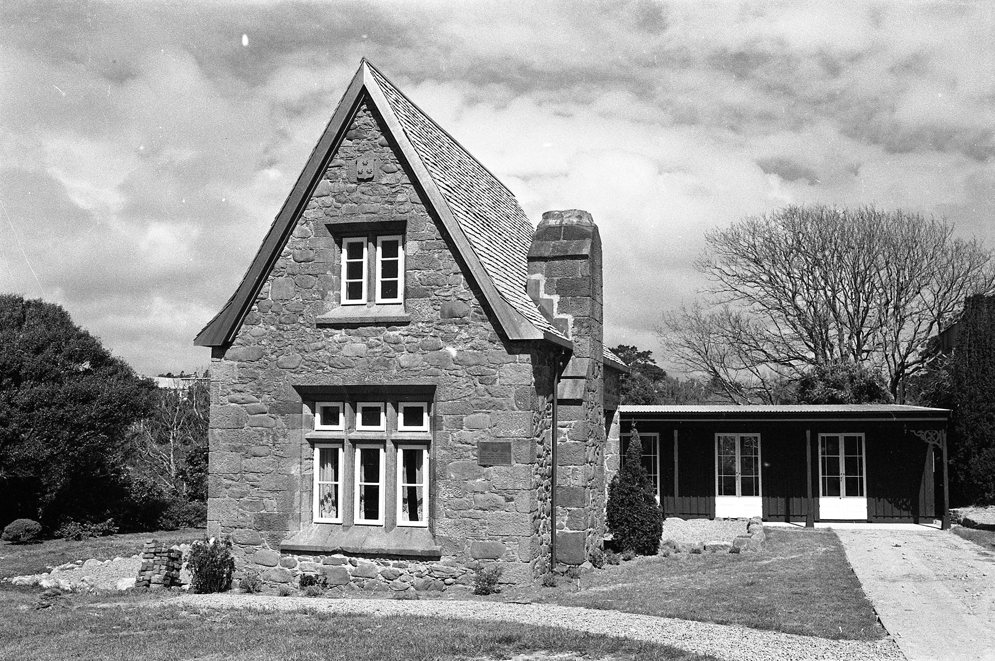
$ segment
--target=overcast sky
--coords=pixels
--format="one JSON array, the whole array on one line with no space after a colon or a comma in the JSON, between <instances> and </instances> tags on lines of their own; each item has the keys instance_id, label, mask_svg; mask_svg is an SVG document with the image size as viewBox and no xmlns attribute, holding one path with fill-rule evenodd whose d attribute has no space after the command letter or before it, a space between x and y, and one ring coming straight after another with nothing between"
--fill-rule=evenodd
<instances>
[{"instance_id":1,"label":"overcast sky","mask_svg":"<svg viewBox=\"0 0 995 661\"><path fill-rule=\"evenodd\" d=\"M193 347L192 338L232 293L364 55L514 191L534 223L546 209L583 208L595 214L605 246L607 340L659 351L654 331L661 312L694 298L702 283L691 267L706 229L791 203L873 204L946 217L963 236L977 235L995 247L995 5L991 3L702 3L608 2L587 4L518 2L357 4L43 3L6 0L0 29L0 290L60 303L82 325L144 375L208 367L209 349Z\"/></svg>"}]
</instances>

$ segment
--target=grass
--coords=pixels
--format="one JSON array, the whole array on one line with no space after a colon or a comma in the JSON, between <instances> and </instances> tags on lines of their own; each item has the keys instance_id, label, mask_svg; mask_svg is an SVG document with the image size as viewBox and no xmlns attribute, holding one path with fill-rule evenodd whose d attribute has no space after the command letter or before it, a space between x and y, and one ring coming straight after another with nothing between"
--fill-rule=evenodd
<instances>
[{"instance_id":1,"label":"grass","mask_svg":"<svg viewBox=\"0 0 995 661\"><path fill-rule=\"evenodd\" d=\"M584 659L621 658L648 661L652 659L709 659L664 646L551 628L495 622L483 626L478 622L408 616L377 617L309 612L292 613L239 610L204 611L167 605L150 608L151 602L170 598L147 595L104 597L75 595L58 598L52 607L37 611L38 591L0 589L0 657L34 661L76 658L118 660L169 661L183 659L252 661L277 658L287 660L330 659L402 661L503 658L540 651L571 652Z\"/></svg>"},{"instance_id":2,"label":"grass","mask_svg":"<svg viewBox=\"0 0 995 661\"><path fill-rule=\"evenodd\" d=\"M995 553L995 531L977 529L954 525L950 530L956 535L974 543L989 553Z\"/></svg>"},{"instance_id":3,"label":"grass","mask_svg":"<svg viewBox=\"0 0 995 661\"><path fill-rule=\"evenodd\" d=\"M838 539L831 530L799 530L767 528L767 549L759 554L678 554L667 557L646 557L587 574L579 591L548 590L536 593L541 600L561 604L728 624L738 624L754 628L835 639L876 640L887 636L847 560Z\"/></svg>"},{"instance_id":4,"label":"grass","mask_svg":"<svg viewBox=\"0 0 995 661\"><path fill-rule=\"evenodd\" d=\"M0 578L46 572L52 567L71 562L93 558L101 560L113 559L115 557L129 557L141 552L144 541L153 538L168 544L187 543L204 537L205 530L193 528L174 531L159 531L152 533L133 533L86 539L81 541L58 539L46 540L39 544L11 544L4 542L0 543Z\"/></svg>"}]
</instances>

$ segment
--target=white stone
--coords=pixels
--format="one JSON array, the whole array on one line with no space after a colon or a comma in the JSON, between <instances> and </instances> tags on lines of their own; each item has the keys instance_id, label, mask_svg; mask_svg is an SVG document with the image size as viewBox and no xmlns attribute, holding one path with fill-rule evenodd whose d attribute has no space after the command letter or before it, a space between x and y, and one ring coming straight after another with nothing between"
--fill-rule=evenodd
<instances>
[{"instance_id":1,"label":"white stone","mask_svg":"<svg viewBox=\"0 0 995 661\"><path fill-rule=\"evenodd\" d=\"M137 580L133 577L119 579L116 583L116 586L115 586L118 591L125 591L134 588L136 581Z\"/></svg>"}]
</instances>

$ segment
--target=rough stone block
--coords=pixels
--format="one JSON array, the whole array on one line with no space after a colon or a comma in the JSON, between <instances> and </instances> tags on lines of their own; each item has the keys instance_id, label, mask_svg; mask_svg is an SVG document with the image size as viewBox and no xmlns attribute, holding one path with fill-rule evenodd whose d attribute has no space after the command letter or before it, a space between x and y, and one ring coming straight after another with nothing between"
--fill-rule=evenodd
<instances>
[{"instance_id":1,"label":"rough stone block","mask_svg":"<svg viewBox=\"0 0 995 661\"><path fill-rule=\"evenodd\" d=\"M468 429L486 429L491 427L491 415L484 413L477 413L475 414L469 415L464 418L464 427Z\"/></svg>"},{"instance_id":2,"label":"rough stone block","mask_svg":"<svg viewBox=\"0 0 995 661\"><path fill-rule=\"evenodd\" d=\"M585 507L587 504L586 490L582 487L570 486L558 486L556 492L556 505L559 507L569 508L574 507Z\"/></svg>"},{"instance_id":3,"label":"rough stone block","mask_svg":"<svg viewBox=\"0 0 995 661\"><path fill-rule=\"evenodd\" d=\"M351 579L349 571L346 566L338 565L324 565L321 570L326 579L326 583L331 586L338 585L345 585L349 583Z\"/></svg>"},{"instance_id":4,"label":"rough stone block","mask_svg":"<svg viewBox=\"0 0 995 661\"><path fill-rule=\"evenodd\" d=\"M210 423L212 428L217 429L238 429L244 427L247 421L247 415L245 411L241 406L233 405L218 405L210 407Z\"/></svg>"},{"instance_id":5,"label":"rough stone block","mask_svg":"<svg viewBox=\"0 0 995 661\"><path fill-rule=\"evenodd\" d=\"M557 531L556 544L556 549L557 561L569 565L579 565L587 560L585 549L586 539L587 534L586 531Z\"/></svg>"},{"instance_id":6,"label":"rough stone block","mask_svg":"<svg viewBox=\"0 0 995 661\"><path fill-rule=\"evenodd\" d=\"M710 541L704 543L704 550L711 553L720 552L728 552L733 545L732 543L725 541Z\"/></svg>"},{"instance_id":7,"label":"rough stone block","mask_svg":"<svg viewBox=\"0 0 995 661\"><path fill-rule=\"evenodd\" d=\"M292 574L290 570L282 567L277 567L268 570L262 574L262 579L269 582L286 584L292 580Z\"/></svg>"},{"instance_id":8,"label":"rough stone block","mask_svg":"<svg viewBox=\"0 0 995 661\"><path fill-rule=\"evenodd\" d=\"M486 541L473 541L470 546L470 554L473 559L498 559L502 557L507 550L506 546L500 542Z\"/></svg>"},{"instance_id":9,"label":"rough stone block","mask_svg":"<svg viewBox=\"0 0 995 661\"><path fill-rule=\"evenodd\" d=\"M586 447L585 443L573 441L560 444L557 448L557 463L561 466L581 466L585 465L585 459Z\"/></svg>"},{"instance_id":10,"label":"rough stone block","mask_svg":"<svg viewBox=\"0 0 995 661\"><path fill-rule=\"evenodd\" d=\"M271 300L285 300L293 298L295 291L295 283L293 278L289 277L278 277L272 279L271 283L270 296Z\"/></svg>"},{"instance_id":11,"label":"rough stone block","mask_svg":"<svg viewBox=\"0 0 995 661\"><path fill-rule=\"evenodd\" d=\"M258 565L268 567L276 567L280 560L280 554L274 551L267 549L262 549L253 554L252 562Z\"/></svg>"},{"instance_id":12,"label":"rough stone block","mask_svg":"<svg viewBox=\"0 0 995 661\"><path fill-rule=\"evenodd\" d=\"M481 493L473 495L473 502L475 507L482 510L500 510L505 508L506 502L505 498L499 494L489 493Z\"/></svg>"},{"instance_id":13,"label":"rough stone block","mask_svg":"<svg viewBox=\"0 0 995 661\"><path fill-rule=\"evenodd\" d=\"M440 317L443 319L457 319L466 318L470 313L471 309L469 305L462 301L443 301L440 307Z\"/></svg>"},{"instance_id":14,"label":"rough stone block","mask_svg":"<svg viewBox=\"0 0 995 661\"><path fill-rule=\"evenodd\" d=\"M354 577L367 578L376 578L379 573L378 567L374 563L368 562L359 562L352 573Z\"/></svg>"}]
</instances>

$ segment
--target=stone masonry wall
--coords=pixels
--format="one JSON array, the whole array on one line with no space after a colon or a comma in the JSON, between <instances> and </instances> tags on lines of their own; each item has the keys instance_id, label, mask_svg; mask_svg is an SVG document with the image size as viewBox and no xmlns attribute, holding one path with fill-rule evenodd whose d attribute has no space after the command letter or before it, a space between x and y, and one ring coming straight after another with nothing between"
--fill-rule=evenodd
<instances>
[{"instance_id":1,"label":"stone masonry wall","mask_svg":"<svg viewBox=\"0 0 995 661\"><path fill-rule=\"evenodd\" d=\"M548 314L566 322L574 349L560 379L557 410L556 561L576 565L584 563L595 548L600 548L605 531L604 472L603 344L602 258L599 232L589 213L578 210L546 212L536 231L529 257L529 271L534 281L532 288L537 299L550 301Z\"/></svg>"},{"instance_id":2,"label":"stone masonry wall","mask_svg":"<svg viewBox=\"0 0 995 661\"><path fill-rule=\"evenodd\" d=\"M381 122L363 105L329 165L231 347L213 351L208 534L232 534L239 568L253 565L253 558L270 558L290 535L317 525L311 522L311 446L304 436L310 421L305 408L307 387L421 384L435 385L430 491L430 528L444 557L469 566L479 560L503 562L506 580L529 580L549 549L543 522L548 454L539 425L546 424L551 378L543 348L502 340L480 294L410 178ZM338 309L340 264L337 234L384 222L403 225L406 260L405 312L411 320L339 324L327 318ZM513 447L512 465L484 467L476 462L478 441L508 439ZM357 178L358 157L373 158L375 172L370 180Z\"/></svg>"}]
</instances>

